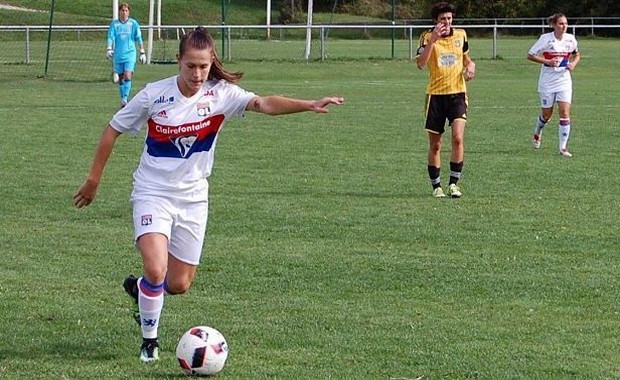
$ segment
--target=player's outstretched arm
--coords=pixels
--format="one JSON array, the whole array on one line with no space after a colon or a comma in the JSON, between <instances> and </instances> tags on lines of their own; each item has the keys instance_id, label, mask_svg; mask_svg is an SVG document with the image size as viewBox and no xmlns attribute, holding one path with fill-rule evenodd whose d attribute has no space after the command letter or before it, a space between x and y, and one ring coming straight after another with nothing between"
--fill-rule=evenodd
<instances>
[{"instance_id":1,"label":"player's outstretched arm","mask_svg":"<svg viewBox=\"0 0 620 380\"><path fill-rule=\"evenodd\" d=\"M251 99L246 108L248 110L274 116L308 111L312 111L318 113L325 113L329 112L328 105L339 105L343 104L344 100L342 97L326 97L316 100L304 100L272 95L263 97L257 96Z\"/></svg>"},{"instance_id":2,"label":"player's outstretched arm","mask_svg":"<svg viewBox=\"0 0 620 380\"><path fill-rule=\"evenodd\" d=\"M97 190L106 164L113 149L116 139L121 134L110 126L103 130L102 134L94 156L90 171L84 183L78 188L73 197L73 202L76 207L79 208L90 205L96 196Z\"/></svg>"}]
</instances>

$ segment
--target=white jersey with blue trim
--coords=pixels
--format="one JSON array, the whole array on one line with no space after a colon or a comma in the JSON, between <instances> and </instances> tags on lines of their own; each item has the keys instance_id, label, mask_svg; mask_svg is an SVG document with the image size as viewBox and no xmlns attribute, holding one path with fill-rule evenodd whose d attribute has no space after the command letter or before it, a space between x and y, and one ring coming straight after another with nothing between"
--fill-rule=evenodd
<instances>
[{"instance_id":1,"label":"white jersey with blue trim","mask_svg":"<svg viewBox=\"0 0 620 380\"><path fill-rule=\"evenodd\" d=\"M178 89L176 76L149 84L135 96L125 107L115 114L110 123L111 127L119 132L136 134L146 125L145 146L141 157L139 166L134 173L134 188L132 196L141 195L169 195L173 192L176 197L185 195L188 199L206 197L201 190L207 188L206 178L210 175L214 160L214 152L218 134L225 123L230 117L243 116L248 102L256 95L224 80L213 80L205 82L200 90L190 98L184 97Z\"/></svg>"},{"instance_id":2,"label":"white jersey with blue trim","mask_svg":"<svg viewBox=\"0 0 620 380\"><path fill-rule=\"evenodd\" d=\"M136 50L135 43L143 44L142 36L139 24L136 20L130 17L125 23L118 19L113 20L109 26L107 38L107 46L114 48L114 58L115 62L119 62L136 61Z\"/></svg>"},{"instance_id":3,"label":"white jersey with blue trim","mask_svg":"<svg viewBox=\"0 0 620 380\"><path fill-rule=\"evenodd\" d=\"M572 54L578 52L578 44L574 35L568 33L564 33L561 40L556 39L554 32L550 32L540 36L536 43L529 49L529 54L541 56L548 60L555 59L559 61L559 66L555 67L547 65L541 65L538 87L538 92L544 93L559 92L572 89L572 79L571 74L567 67Z\"/></svg>"}]
</instances>

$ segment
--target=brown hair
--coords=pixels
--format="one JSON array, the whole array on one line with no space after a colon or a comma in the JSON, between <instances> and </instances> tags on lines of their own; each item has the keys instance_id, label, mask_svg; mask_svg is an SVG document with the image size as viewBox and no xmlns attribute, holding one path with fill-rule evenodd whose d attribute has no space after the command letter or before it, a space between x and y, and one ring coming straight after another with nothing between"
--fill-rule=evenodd
<instances>
[{"instance_id":1,"label":"brown hair","mask_svg":"<svg viewBox=\"0 0 620 380\"><path fill-rule=\"evenodd\" d=\"M447 2L440 2L435 4L434 4L431 9L431 16L434 21L437 21L440 14L450 12L454 16L456 12L456 7L453 5Z\"/></svg>"},{"instance_id":2,"label":"brown hair","mask_svg":"<svg viewBox=\"0 0 620 380\"><path fill-rule=\"evenodd\" d=\"M566 18L566 16L562 13L556 13L548 17L547 21L549 26L553 27L557 22L558 20L559 19L563 17Z\"/></svg>"},{"instance_id":3,"label":"brown hair","mask_svg":"<svg viewBox=\"0 0 620 380\"><path fill-rule=\"evenodd\" d=\"M128 3L120 3L118 7L119 12L122 8L126 7L129 11L130 9L130 7Z\"/></svg>"},{"instance_id":4,"label":"brown hair","mask_svg":"<svg viewBox=\"0 0 620 380\"><path fill-rule=\"evenodd\" d=\"M201 50L207 49L211 51L213 58L213 60L207 80L216 79L218 80L223 79L231 83L238 83L243 75L243 72L231 72L226 70L223 66L218 56L215 46L214 40L206 28L200 27L196 27L196 28L183 36L180 41L178 54L179 58L182 58L187 48L191 48Z\"/></svg>"}]
</instances>

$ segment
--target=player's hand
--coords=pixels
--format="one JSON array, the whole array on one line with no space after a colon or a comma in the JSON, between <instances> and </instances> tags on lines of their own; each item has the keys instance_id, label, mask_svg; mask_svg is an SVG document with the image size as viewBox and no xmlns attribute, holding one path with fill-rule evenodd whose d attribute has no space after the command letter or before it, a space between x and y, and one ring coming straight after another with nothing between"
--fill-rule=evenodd
<instances>
[{"instance_id":1,"label":"player's hand","mask_svg":"<svg viewBox=\"0 0 620 380\"><path fill-rule=\"evenodd\" d=\"M114 53L113 49L109 48L108 47L106 54L106 58L108 59L112 59L112 58L114 54Z\"/></svg>"},{"instance_id":2,"label":"player's hand","mask_svg":"<svg viewBox=\"0 0 620 380\"><path fill-rule=\"evenodd\" d=\"M447 35L448 33L448 27L444 24L442 23L438 23L433 30L431 38L433 42L438 40L440 38Z\"/></svg>"},{"instance_id":3,"label":"player's hand","mask_svg":"<svg viewBox=\"0 0 620 380\"><path fill-rule=\"evenodd\" d=\"M88 179L84 181L84 182L76 192L73 197L73 202L75 207L79 208L90 205L95 198L97 191L98 183Z\"/></svg>"},{"instance_id":4,"label":"player's hand","mask_svg":"<svg viewBox=\"0 0 620 380\"><path fill-rule=\"evenodd\" d=\"M314 101L312 105L312 109L314 112L321 113L325 113L329 112L327 106L331 104L339 105L343 104L344 100L344 98L340 97L324 97L324 98Z\"/></svg>"},{"instance_id":5,"label":"player's hand","mask_svg":"<svg viewBox=\"0 0 620 380\"><path fill-rule=\"evenodd\" d=\"M146 60L146 55L144 49L141 49L140 52L139 59L141 63L142 64L146 64L147 58Z\"/></svg>"},{"instance_id":6,"label":"player's hand","mask_svg":"<svg viewBox=\"0 0 620 380\"><path fill-rule=\"evenodd\" d=\"M472 60L465 69L463 73L465 80L468 81L473 79L475 75L475 64Z\"/></svg>"}]
</instances>

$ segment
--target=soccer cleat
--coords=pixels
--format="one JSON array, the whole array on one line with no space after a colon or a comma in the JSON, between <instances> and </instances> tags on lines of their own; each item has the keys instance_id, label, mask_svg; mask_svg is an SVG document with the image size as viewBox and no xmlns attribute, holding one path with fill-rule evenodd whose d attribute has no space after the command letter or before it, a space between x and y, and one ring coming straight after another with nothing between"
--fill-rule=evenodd
<instances>
[{"instance_id":1,"label":"soccer cleat","mask_svg":"<svg viewBox=\"0 0 620 380\"><path fill-rule=\"evenodd\" d=\"M541 136L536 134L534 134L532 138L532 144L535 149L539 149L541 145Z\"/></svg>"},{"instance_id":2,"label":"soccer cleat","mask_svg":"<svg viewBox=\"0 0 620 380\"><path fill-rule=\"evenodd\" d=\"M455 184L454 183L449 185L448 192L451 198L459 198L463 195L462 194L459 187Z\"/></svg>"},{"instance_id":3,"label":"soccer cleat","mask_svg":"<svg viewBox=\"0 0 620 380\"><path fill-rule=\"evenodd\" d=\"M572 154L567 150L569 149L561 149L559 152L560 155L566 157L572 157Z\"/></svg>"},{"instance_id":4,"label":"soccer cleat","mask_svg":"<svg viewBox=\"0 0 620 380\"><path fill-rule=\"evenodd\" d=\"M443 191L441 187L438 187L433 190L433 196L436 198L442 198L446 197L446 196Z\"/></svg>"},{"instance_id":5,"label":"soccer cleat","mask_svg":"<svg viewBox=\"0 0 620 380\"><path fill-rule=\"evenodd\" d=\"M157 338L153 339L144 339L140 349L140 360L146 363L158 360L159 358L158 350L159 344Z\"/></svg>"},{"instance_id":6,"label":"soccer cleat","mask_svg":"<svg viewBox=\"0 0 620 380\"><path fill-rule=\"evenodd\" d=\"M133 275L128 275L123 282L123 287L126 293L134 299L136 307L138 304L138 279ZM134 312L133 318L140 327L141 321L140 314L137 308Z\"/></svg>"}]
</instances>

